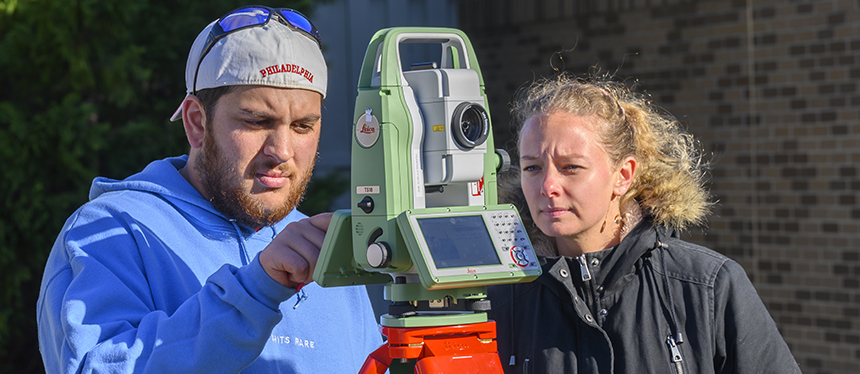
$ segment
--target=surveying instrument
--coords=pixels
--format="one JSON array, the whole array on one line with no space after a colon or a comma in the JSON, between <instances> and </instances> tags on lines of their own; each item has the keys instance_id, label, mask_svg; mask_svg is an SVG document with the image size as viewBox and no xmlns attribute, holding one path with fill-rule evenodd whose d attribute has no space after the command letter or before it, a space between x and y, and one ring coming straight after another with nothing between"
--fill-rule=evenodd
<instances>
[{"instance_id":1,"label":"surveying instrument","mask_svg":"<svg viewBox=\"0 0 860 374\"><path fill-rule=\"evenodd\" d=\"M515 206L497 203L497 172L511 164L506 152L495 150L483 79L469 39L461 30L446 28L403 28L380 29L371 39L364 58L357 89L351 153L351 209L335 211L312 278L323 287L384 284L384 299L391 301L388 313L379 318L387 342L368 357L360 373L501 373L502 368L497 352L495 323L486 317L491 303L486 298L487 285L532 281L542 272ZM428 45L438 52L438 61L406 65L401 55L405 47L417 44Z\"/></svg>"}]
</instances>

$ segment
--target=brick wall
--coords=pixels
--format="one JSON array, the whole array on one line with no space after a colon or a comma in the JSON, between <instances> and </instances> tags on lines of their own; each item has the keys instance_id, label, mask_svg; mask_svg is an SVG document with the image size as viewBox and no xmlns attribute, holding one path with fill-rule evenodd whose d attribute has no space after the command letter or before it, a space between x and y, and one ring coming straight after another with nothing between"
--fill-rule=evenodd
<instances>
[{"instance_id":1,"label":"brick wall","mask_svg":"<svg viewBox=\"0 0 860 374\"><path fill-rule=\"evenodd\" d=\"M860 0L793 1L789 0L623 0L566 1L464 0L460 2L460 27L468 34L476 50L487 87L498 144L511 149L508 106L512 94L518 87L560 69L582 74L597 69L636 84L677 117L700 139L715 161L711 188L719 203L707 229L687 233L686 238L726 254L744 265L805 373L860 373L860 172L860 19Z\"/></svg>"}]
</instances>

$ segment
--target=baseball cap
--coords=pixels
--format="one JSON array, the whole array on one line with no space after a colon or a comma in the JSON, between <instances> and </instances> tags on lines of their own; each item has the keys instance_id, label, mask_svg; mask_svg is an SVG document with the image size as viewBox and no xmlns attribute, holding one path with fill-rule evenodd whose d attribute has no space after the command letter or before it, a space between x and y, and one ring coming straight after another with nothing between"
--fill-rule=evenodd
<instances>
[{"instance_id":1,"label":"baseball cap","mask_svg":"<svg viewBox=\"0 0 860 374\"><path fill-rule=\"evenodd\" d=\"M212 29L216 25L217 19L203 29L194 41L187 60L185 73L186 89L186 98L194 92L196 72L196 90L226 86L243 85L260 85L284 88L305 89L318 92L325 98L327 86L327 66L317 41L279 22L269 22L256 27L247 27L222 36L200 60L207 40ZM181 103L169 120L174 121L182 119Z\"/></svg>"}]
</instances>

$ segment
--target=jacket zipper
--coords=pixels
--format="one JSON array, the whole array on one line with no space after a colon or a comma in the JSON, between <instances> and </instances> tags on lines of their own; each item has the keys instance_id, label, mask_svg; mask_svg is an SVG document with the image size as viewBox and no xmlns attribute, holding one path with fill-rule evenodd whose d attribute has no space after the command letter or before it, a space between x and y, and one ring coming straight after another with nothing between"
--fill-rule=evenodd
<instances>
[{"instance_id":1,"label":"jacket zipper","mask_svg":"<svg viewBox=\"0 0 860 374\"><path fill-rule=\"evenodd\" d=\"M672 362L675 364L677 374L684 374L681 352L679 345L683 343L683 336L680 331L680 327L675 312L675 305L670 287L667 267L666 262L666 251L669 247L664 243L660 241L658 235L658 240L656 244L657 248L663 249L661 256L663 271L664 284L669 301L669 311L670 309L672 323L674 327L674 335L670 334L667 339L667 343L670 349Z\"/></svg>"},{"instance_id":2,"label":"jacket zipper","mask_svg":"<svg viewBox=\"0 0 860 374\"><path fill-rule=\"evenodd\" d=\"M581 275L583 283L583 289L587 305L592 314L595 314L594 307L594 301L591 288L590 282L593 278L588 268L586 261L585 255L584 254L577 257L576 259L579 264L580 268Z\"/></svg>"},{"instance_id":3,"label":"jacket zipper","mask_svg":"<svg viewBox=\"0 0 860 374\"><path fill-rule=\"evenodd\" d=\"M580 269L583 281L589 281L592 279L592 275L591 275L586 263L585 255L582 255L576 258L580 266Z\"/></svg>"},{"instance_id":4,"label":"jacket zipper","mask_svg":"<svg viewBox=\"0 0 860 374\"><path fill-rule=\"evenodd\" d=\"M672 362L674 363L676 370L677 374L683 374L684 372L682 366L682 358L680 350L678 346L674 337L670 335L667 340L667 343L669 346L672 358Z\"/></svg>"}]
</instances>

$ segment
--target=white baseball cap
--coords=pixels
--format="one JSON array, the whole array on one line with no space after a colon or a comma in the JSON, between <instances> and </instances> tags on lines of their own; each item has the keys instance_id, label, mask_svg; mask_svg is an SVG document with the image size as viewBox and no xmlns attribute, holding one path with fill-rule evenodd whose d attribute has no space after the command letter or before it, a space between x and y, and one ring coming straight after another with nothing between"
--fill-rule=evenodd
<instances>
[{"instance_id":1,"label":"white baseball cap","mask_svg":"<svg viewBox=\"0 0 860 374\"><path fill-rule=\"evenodd\" d=\"M246 27L220 35L211 48L200 60L212 31L220 19L211 23L198 35L193 44L186 65L185 76L187 97L198 90L225 86L242 85L260 85L285 88L305 89L318 92L325 98L327 86L327 67L317 40L310 36L277 21L270 20L264 24ZM182 104L169 119L175 121L182 119Z\"/></svg>"}]
</instances>

